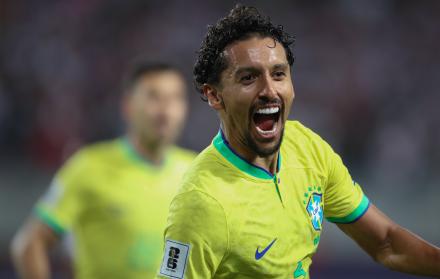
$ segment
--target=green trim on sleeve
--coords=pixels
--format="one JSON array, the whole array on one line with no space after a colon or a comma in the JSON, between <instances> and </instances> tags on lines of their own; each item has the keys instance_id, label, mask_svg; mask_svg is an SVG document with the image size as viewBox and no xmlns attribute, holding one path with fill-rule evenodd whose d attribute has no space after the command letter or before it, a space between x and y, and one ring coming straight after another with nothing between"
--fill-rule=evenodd
<instances>
[{"instance_id":1,"label":"green trim on sleeve","mask_svg":"<svg viewBox=\"0 0 440 279\"><path fill-rule=\"evenodd\" d=\"M345 217L331 217L325 218L329 221L335 223L347 224L356 222L359 219L365 214L368 209L370 205L370 202L368 198L364 195L358 207L351 213Z\"/></svg>"},{"instance_id":2,"label":"green trim on sleeve","mask_svg":"<svg viewBox=\"0 0 440 279\"><path fill-rule=\"evenodd\" d=\"M45 224L51 228L56 234L60 235L64 234L66 230L63 226L59 224L60 223L54 219L45 209L40 206L37 206L34 210L35 215Z\"/></svg>"}]
</instances>

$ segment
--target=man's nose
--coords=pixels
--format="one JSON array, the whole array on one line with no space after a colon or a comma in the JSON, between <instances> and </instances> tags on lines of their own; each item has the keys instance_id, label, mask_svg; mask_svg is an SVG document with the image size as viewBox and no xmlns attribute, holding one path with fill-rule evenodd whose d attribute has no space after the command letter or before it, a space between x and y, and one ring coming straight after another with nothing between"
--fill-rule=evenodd
<instances>
[{"instance_id":1,"label":"man's nose","mask_svg":"<svg viewBox=\"0 0 440 279\"><path fill-rule=\"evenodd\" d=\"M261 91L260 92L260 96L268 99L271 100L277 97L277 92L275 86L275 82L270 75L271 74L268 74L264 76L263 83L263 87Z\"/></svg>"}]
</instances>

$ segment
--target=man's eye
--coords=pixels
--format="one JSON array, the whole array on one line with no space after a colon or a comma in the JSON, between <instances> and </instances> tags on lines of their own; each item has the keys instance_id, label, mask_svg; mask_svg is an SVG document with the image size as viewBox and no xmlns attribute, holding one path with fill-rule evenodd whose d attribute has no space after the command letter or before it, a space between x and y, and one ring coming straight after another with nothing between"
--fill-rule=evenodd
<instances>
[{"instance_id":1,"label":"man's eye","mask_svg":"<svg viewBox=\"0 0 440 279\"><path fill-rule=\"evenodd\" d=\"M254 76L250 74L243 76L240 78L240 81L244 82L248 81L252 81L254 78Z\"/></svg>"},{"instance_id":2,"label":"man's eye","mask_svg":"<svg viewBox=\"0 0 440 279\"><path fill-rule=\"evenodd\" d=\"M278 71L274 73L274 77L279 78L286 76L285 72L281 71Z\"/></svg>"}]
</instances>

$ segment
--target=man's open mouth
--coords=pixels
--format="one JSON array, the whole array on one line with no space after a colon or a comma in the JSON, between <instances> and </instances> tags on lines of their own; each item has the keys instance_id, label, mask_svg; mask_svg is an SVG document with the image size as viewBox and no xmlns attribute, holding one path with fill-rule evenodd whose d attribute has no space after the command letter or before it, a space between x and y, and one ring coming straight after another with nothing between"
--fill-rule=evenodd
<instances>
[{"instance_id":1,"label":"man's open mouth","mask_svg":"<svg viewBox=\"0 0 440 279\"><path fill-rule=\"evenodd\" d=\"M258 108L253 114L253 121L255 125L257 132L261 135L265 137L270 136L268 137L275 135L277 131L278 125L277 125L280 119L281 111L281 106L271 106L267 107Z\"/></svg>"}]
</instances>

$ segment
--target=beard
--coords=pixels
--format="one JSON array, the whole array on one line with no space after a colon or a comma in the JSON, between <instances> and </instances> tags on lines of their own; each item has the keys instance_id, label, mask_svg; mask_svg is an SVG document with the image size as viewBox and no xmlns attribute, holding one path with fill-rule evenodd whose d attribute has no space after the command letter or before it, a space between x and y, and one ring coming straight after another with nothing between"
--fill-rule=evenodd
<instances>
[{"instance_id":1,"label":"beard","mask_svg":"<svg viewBox=\"0 0 440 279\"><path fill-rule=\"evenodd\" d=\"M273 147L265 148L259 146L258 142L254 139L252 137L250 134L249 129L245 136L246 144L249 148L259 156L262 157L266 157L272 155L277 152L280 148L283 139L284 133L284 125L281 131L281 136Z\"/></svg>"}]
</instances>

